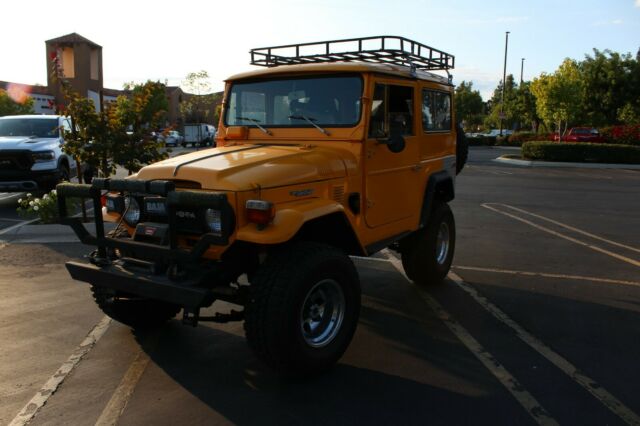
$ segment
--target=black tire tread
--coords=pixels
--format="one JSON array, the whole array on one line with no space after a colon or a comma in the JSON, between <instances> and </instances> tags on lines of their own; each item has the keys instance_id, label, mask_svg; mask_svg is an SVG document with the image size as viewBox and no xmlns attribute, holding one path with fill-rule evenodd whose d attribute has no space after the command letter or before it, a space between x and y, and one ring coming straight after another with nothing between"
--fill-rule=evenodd
<instances>
[{"instance_id":1,"label":"black tire tread","mask_svg":"<svg viewBox=\"0 0 640 426\"><path fill-rule=\"evenodd\" d=\"M400 245L401 258L404 270L408 278L420 285L436 285L441 284L449 270L451 265L455 248L455 222L450 207L446 203L436 201L429 216L429 221L425 227L417 230L403 240ZM432 251L435 251L435 241L440 223L445 219L450 221L450 227L451 239L448 258L445 267L440 267L435 260L435 258L431 258Z\"/></svg>"},{"instance_id":2,"label":"black tire tread","mask_svg":"<svg viewBox=\"0 0 640 426\"><path fill-rule=\"evenodd\" d=\"M278 333L285 328L284 315L277 315L292 303L291 283L304 277L316 263L330 260L339 260L357 285L358 297L357 313L359 310L359 281L357 271L349 258L339 250L327 245L309 242L299 242L272 251L253 277L249 295L249 302L245 308L245 317L244 328L248 344L257 357L270 367L282 373L297 375L305 375L323 370L331 366L337 360L330 360L324 365L305 366L291 357ZM347 345L355 330L355 324L352 330L348 330ZM276 318L281 323L273 323Z\"/></svg>"}]
</instances>

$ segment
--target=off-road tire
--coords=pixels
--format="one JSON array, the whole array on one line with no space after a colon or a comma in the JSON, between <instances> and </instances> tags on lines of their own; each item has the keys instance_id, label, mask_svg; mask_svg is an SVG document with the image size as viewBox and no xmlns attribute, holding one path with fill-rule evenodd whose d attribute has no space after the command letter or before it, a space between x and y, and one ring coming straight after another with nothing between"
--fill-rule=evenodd
<instances>
[{"instance_id":1,"label":"off-road tire","mask_svg":"<svg viewBox=\"0 0 640 426\"><path fill-rule=\"evenodd\" d=\"M159 327L175 317L181 308L180 306L160 301L143 298L114 290L109 288L92 285L91 290L95 301L99 308L108 316L117 321L136 329L147 329ZM108 232L107 236L113 238L124 238L130 236L125 229L116 229ZM109 253L110 257L117 257L116 252Z\"/></svg>"},{"instance_id":2,"label":"off-road tire","mask_svg":"<svg viewBox=\"0 0 640 426\"><path fill-rule=\"evenodd\" d=\"M426 226L414 232L400 242L400 248L402 264L406 274L411 280L420 285L436 285L441 284L449 271L455 250L455 224L452 212L447 204L443 202L436 202L429 216L429 220ZM443 234L443 225L448 233L446 253L441 253L442 246L438 240Z\"/></svg>"},{"instance_id":3,"label":"off-road tire","mask_svg":"<svg viewBox=\"0 0 640 426\"><path fill-rule=\"evenodd\" d=\"M248 344L258 358L277 371L287 376L306 376L318 374L332 367L344 353L352 338L357 325L360 308L360 288L358 274L350 258L340 250L327 245L310 242L298 242L279 248L271 252L252 278L248 302L246 306L244 327ZM333 337L320 347L314 346L315 342L309 343L309 334L303 330L305 312L310 295L324 283L337 283L342 292L344 305L342 322L334 328ZM324 303L325 308L340 304Z\"/></svg>"},{"instance_id":4,"label":"off-road tire","mask_svg":"<svg viewBox=\"0 0 640 426\"><path fill-rule=\"evenodd\" d=\"M180 306L164 302L142 298L113 290L108 288L92 285L91 290L96 303L101 310L107 315L117 321L136 329L148 329L160 327L171 319L175 317L180 310Z\"/></svg>"}]
</instances>

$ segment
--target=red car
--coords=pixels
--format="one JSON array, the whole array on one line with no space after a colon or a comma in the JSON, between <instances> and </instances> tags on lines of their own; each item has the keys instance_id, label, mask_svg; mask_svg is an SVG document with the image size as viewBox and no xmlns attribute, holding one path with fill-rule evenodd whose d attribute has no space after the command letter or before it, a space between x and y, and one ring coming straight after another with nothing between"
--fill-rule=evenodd
<instances>
[{"instance_id":1,"label":"red car","mask_svg":"<svg viewBox=\"0 0 640 426\"><path fill-rule=\"evenodd\" d=\"M567 142L584 142L599 143L604 142L604 138L601 136L597 130L593 128L583 127L574 127L562 136L562 141ZM554 141L559 141L560 139L559 134L554 134Z\"/></svg>"}]
</instances>

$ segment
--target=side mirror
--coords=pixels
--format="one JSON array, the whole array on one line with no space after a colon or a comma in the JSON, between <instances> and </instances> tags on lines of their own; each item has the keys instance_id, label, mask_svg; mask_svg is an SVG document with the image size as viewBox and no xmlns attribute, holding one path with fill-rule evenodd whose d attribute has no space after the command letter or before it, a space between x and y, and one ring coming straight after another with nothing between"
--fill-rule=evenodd
<instances>
[{"instance_id":1,"label":"side mirror","mask_svg":"<svg viewBox=\"0 0 640 426\"><path fill-rule=\"evenodd\" d=\"M402 152L404 149L406 144L404 139L401 134L393 134L387 139L378 139L376 143L386 145L391 152L396 153Z\"/></svg>"},{"instance_id":2,"label":"side mirror","mask_svg":"<svg viewBox=\"0 0 640 426\"><path fill-rule=\"evenodd\" d=\"M402 127L400 122L396 121L391 122L390 134L388 139L377 140L379 141L377 143L387 145L388 150L396 154L403 151L405 146L405 142L402 136Z\"/></svg>"}]
</instances>

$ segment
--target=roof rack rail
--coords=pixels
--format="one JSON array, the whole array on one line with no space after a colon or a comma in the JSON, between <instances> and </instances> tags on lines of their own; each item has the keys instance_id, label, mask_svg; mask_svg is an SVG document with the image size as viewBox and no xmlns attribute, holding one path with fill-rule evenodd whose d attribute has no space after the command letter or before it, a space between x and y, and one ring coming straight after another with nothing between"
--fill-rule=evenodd
<instances>
[{"instance_id":1,"label":"roof rack rail","mask_svg":"<svg viewBox=\"0 0 640 426\"><path fill-rule=\"evenodd\" d=\"M455 60L454 56L445 52L405 38L396 36L375 36L369 37L296 44L259 48L250 50L252 65L271 67L286 65L338 62L358 62L379 63L400 65L422 70L448 70L454 68Z\"/></svg>"}]
</instances>

